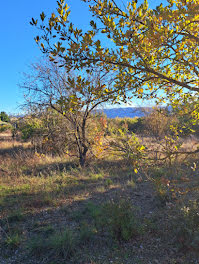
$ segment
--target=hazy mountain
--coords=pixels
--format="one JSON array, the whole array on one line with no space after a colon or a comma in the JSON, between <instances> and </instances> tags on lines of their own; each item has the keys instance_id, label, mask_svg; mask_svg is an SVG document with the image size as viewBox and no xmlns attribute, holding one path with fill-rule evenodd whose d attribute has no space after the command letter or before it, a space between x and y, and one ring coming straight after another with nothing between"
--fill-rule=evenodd
<instances>
[{"instance_id":1,"label":"hazy mountain","mask_svg":"<svg viewBox=\"0 0 199 264\"><path fill-rule=\"evenodd\" d=\"M108 118L112 118L121 117L121 118L126 117L134 118L135 117L141 117L147 115L145 114L151 111L151 108L133 107L126 107L124 108L109 108L100 110L98 111L105 113Z\"/></svg>"},{"instance_id":2,"label":"hazy mountain","mask_svg":"<svg viewBox=\"0 0 199 264\"><path fill-rule=\"evenodd\" d=\"M97 111L98 112L102 112L109 118L114 118L119 117L121 118L128 117L132 118L137 117L142 117L146 115L146 114L151 112L152 110L152 108L150 107L119 107L117 108L110 108L94 110L93 112ZM22 118L26 115L19 114L17 115L10 115L10 118Z\"/></svg>"}]
</instances>

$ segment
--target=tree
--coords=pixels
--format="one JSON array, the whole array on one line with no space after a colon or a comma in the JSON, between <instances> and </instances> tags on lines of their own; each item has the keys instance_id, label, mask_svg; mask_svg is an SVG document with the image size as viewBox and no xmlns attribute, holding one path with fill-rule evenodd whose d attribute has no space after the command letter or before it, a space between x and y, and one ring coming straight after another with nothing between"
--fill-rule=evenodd
<instances>
[{"instance_id":1,"label":"tree","mask_svg":"<svg viewBox=\"0 0 199 264\"><path fill-rule=\"evenodd\" d=\"M107 71L112 70L116 71L117 77L114 86L125 94L127 89L132 91L132 94L140 98L154 98L161 97L161 99L178 97L183 93L196 93L198 97L199 87L199 63L198 59L199 53L199 0L167 0L168 4L164 7L162 3L155 9L150 9L146 0L141 5L137 6L136 1L132 1L127 4L126 8L121 8L115 0L82 0L88 2L91 11L96 20L90 22L91 30L84 33L82 29L75 28L74 24L69 22L69 7L65 4L64 0L59 0L56 13L52 13L51 17L47 19L44 13L41 14L40 24L37 20L32 19L31 24L38 26L42 33L35 38L36 41L43 52L48 54L50 59L55 62L57 57L62 58L62 65L69 69L78 69L89 68L95 66L103 66ZM101 34L109 39L104 47L101 39Z\"/></svg>"},{"instance_id":2,"label":"tree","mask_svg":"<svg viewBox=\"0 0 199 264\"><path fill-rule=\"evenodd\" d=\"M9 122L9 119L10 121L8 114L7 116L6 112L2 111L0 114L0 120L3 122Z\"/></svg>"},{"instance_id":3,"label":"tree","mask_svg":"<svg viewBox=\"0 0 199 264\"><path fill-rule=\"evenodd\" d=\"M25 106L29 108L33 107L38 109L40 108L46 110L50 108L63 116L68 123L68 132L69 144L72 144L73 148L77 154L81 166L85 165L88 150L91 148L92 142L88 136L89 128L88 120L91 118L94 109L106 102L113 103L117 102L120 98L117 91L112 88L113 74L108 74L101 69L97 69L91 74L85 73L80 75L76 72L68 72L63 68L58 67L56 64L47 61L42 63L33 64L31 73L24 76L25 77L24 81L20 86L25 90L26 102Z\"/></svg>"}]
</instances>

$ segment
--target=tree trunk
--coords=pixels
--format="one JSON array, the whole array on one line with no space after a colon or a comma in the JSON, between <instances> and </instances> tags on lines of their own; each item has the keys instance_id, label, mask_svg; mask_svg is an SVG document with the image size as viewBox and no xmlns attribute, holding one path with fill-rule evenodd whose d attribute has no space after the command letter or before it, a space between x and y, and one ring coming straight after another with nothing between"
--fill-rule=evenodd
<instances>
[{"instance_id":1,"label":"tree trunk","mask_svg":"<svg viewBox=\"0 0 199 264\"><path fill-rule=\"evenodd\" d=\"M84 167L85 166L87 151L88 151L88 147L84 146L84 148L83 152L79 153L79 162L81 167Z\"/></svg>"}]
</instances>

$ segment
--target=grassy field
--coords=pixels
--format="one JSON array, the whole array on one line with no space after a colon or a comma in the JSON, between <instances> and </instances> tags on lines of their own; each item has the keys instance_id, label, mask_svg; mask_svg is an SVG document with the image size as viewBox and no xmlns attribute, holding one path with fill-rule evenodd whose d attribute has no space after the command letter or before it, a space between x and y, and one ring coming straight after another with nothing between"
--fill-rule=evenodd
<instances>
[{"instance_id":1,"label":"grassy field","mask_svg":"<svg viewBox=\"0 0 199 264\"><path fill-rule=\"evenodd\" d=\"M186 161L168 165L164 163L141 169L136 174L131 165L125 161L111 156L96 160L83 169L78 166L76 160L63 156L56 156L40 154L34 151L30 143L23 143L11 140L10 134L1 135L0 150L0 264L16 263L27 264L31 263L35 264L39 263L58 264L64 263L89 264L104 264L108 263L119 264L156 264L199 263L199 219L197 202L199 190L198 179L197 156L192 157Z\"/></svg>"}]
</instances>

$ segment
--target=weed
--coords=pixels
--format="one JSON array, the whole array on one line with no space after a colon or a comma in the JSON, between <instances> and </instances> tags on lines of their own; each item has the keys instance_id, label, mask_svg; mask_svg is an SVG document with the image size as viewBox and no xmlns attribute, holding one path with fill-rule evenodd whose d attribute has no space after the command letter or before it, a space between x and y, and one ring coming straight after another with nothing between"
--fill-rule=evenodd
<instances>
[{"instance_id":1,"label":"weed","mask_svg":"<svg viewBox=\"0 0 199 264\"><path fill-rule=\"evenodd\" d=\"M101 216L101 207L94 204L95 203L89 202L87 205L85 210L88 212L88 216L89 215L95 220L99 217Z\"/></svg>"},{"instance_id":2,"label":"weed","mask_svg":"<svg viewBox=\"0 0 199 264\"><path fill-rule=\"evenodd\" d=\"M105 187L104 186L100 186L96 188L96 191L99 193L104 193L105 191Z\"/></svg>"},{"instance_id":3,"label":"weed","mask_svg":"<svg viewBox=\"0 0 199 264\"><path fill-rule=\"evenodd\" d=\"M112 186L113 182L111 179L106 179L105 183L105 187L108 187L106 188L110 187L111 184Z\"/></svg>"},{"instance_id":4,"label":"weed","mask_svg":"<svg viewBox=\"0 0 199 264\"><path fill-rule=\"evenodd\" d=\"M86 210L82 210L84 211L76 211L72 212L71 217L72 220L79 221L83 218L85 213L86 213Z\"/></svg>"},{"instance_id":5,"label":"weed","mask_svg":"<svg viewBox=\"0 0 199 264\"><path fill-rule=\"evenodd\" d=\"M66 215L70 214L71 211L70 210L67 206L62 206L61 205L60 210L64 215Z\"/></svg>"},{"instance_id":6,"label":"weed","mask_svg":"<svg viewBox=\"0 0 199 264\"><path fill-rule=\"evenodd\" d=\"M134 179L133 181L132 179L128 181L127 184L127 185L133 189L137 188L136 187L136 182L135 184Z\"/></svg>"},{"instance_id":7,"label":"weed","mask_svg":"<svg viewBox=\"0 0 199 264\"><path fill-rule=\"evenodd\" d=\"M34 229L35 232L41 233L45 233L46 235L51 234L54 232L54 227L50 225L45 225L47 226L40 226Z\"/></svg>"},{"instance_id":8,"label":"weed","mask_svg":"<svg viewBox=\"0 0 199 264\"><path fill-rule=\"evenodd\" d=\"M104 174L102 173L92 173L90 174L91 180L95 181L102 180L104 178Z\"/></svg>"},{"instance_id":9,"label":"weed","mask_svg":"<svg viewBox=\"0 0 199 264\"><path fill-rule=\"evenodd\" d=\"M130 202L122 200L117 202L111 201L103 205L99 206L89 203L87 206L88 212L94 221L96 228L99 232L108 231L114 239L120 242L123 240L127 241L137 236L141 231L141 226L138 221L135 215L135 210L132 206Z\"/></svg>"},{"instance_id":10,"label":"weed","mask_svg":"<svg viewBox=\"0 0 199 264\"><path fill-rule=\"evenodd\" d=\"M156 200L158 204L158 205L163 206L165 206L167 202L169 202L171 199L171 195L168 184L166 184L168 183L162 180L165 178L160 179L158 178L154 180L155 186L156 196Z\"/></svg>"},{"instance_id":11,"label":"weed","mask_svg":"<svg viewBox=\"0 0 199 264\"><path fill-rule=\"evenodd\" d=\"M60 257L66 259L70 258L73 254L75 250L76 246L76 240L73 233L69 230L64 230L66 231L58 232L53 234L47 238L45 238L42 236L38 236L28 242L28 249L29 249L31 253L36 253L40 255L49 251L51 251L55 257Z\"/></svg>"},{"instance_id":12,"label":"weed","mask_svg":"<svg viewBox=\"0 0 199 264\"><path fill-rule=\"evenodd\" d=\"M183 207L180 211L180 212L179 216L175 219L175 221L173 225L175 234L176 234L176 241L180 249L193 250L194 250L199 253L199 201L194 201L188 206Z\"/></svg>"},{"instance_id":13,"label":"weed","mask_svg":"<svg viewBox=\"0 0 199 264\"><path fill-rule=\"evenodd\" d=\"M166 176L167 173L164 167L154 167L152 170L152 177L155 179L160 178Z\"/></svg>"},{"instance_id":14,"label":"weed","mask_svg":"<svg viewBox=\"0 0 199 264\"><path fill-rule=\"evenodd\" d=\"M135 237L140 233L141 229L141 227L135 215L135 210L132 206L130 202L131 201L126 201L122 200L118 202L116 202L112 201L104 205L102 209L103 218L104 222L112 236L118 241L123 241L121 240L127 241Z\"/></svg>"},{"instance_id":15,"label":"weed","mask_svg":"<svg viewBox=\"0 0 199 264\"><path fill-rule=\"evenodd\" d=\"M71 256L74 252L75 248L75 240L74 236L72 232L68 230L63 231L65 232L60 233L56 233L49 238L49 248L50 248L56 252L54 253L58 256L61 256L65 258L67 258Z\"/></svg>"},{"instance_id":16,"label":"weed","mask_svg":"<svg viewBox=\"0 0 199 264\"><path fill-rule=\"evenodd\" d=\"M10 214L7 216L7 221L10 223L14 222L18 222L24 220L25 217L22 211L19 209L18 211L14 211Z\"/></svg>"},{"instance_id":17,"label":"weed","mask_svg":"<svg viewBox=\"0 0 199 264\"><path fill-rule=\"evenodd\" d=\"M6 237L5 242L6 245L12 248L15 248L19 246L21 241L21 236L17 233L13 233L15 234L11 234Z\"/></svg>"},{"instance_id":18,"label":"weed","mask_svg":"<svg viewBox=\"0 0 199 264\"><path fill-rule=\"evenodd\" d=\"M88 242L92 240L96 232L97 232L96 229L92 228L88 223L84 222L83 222L80 227L79 239L81 243Z\"/></svg>"}]
</instances>

